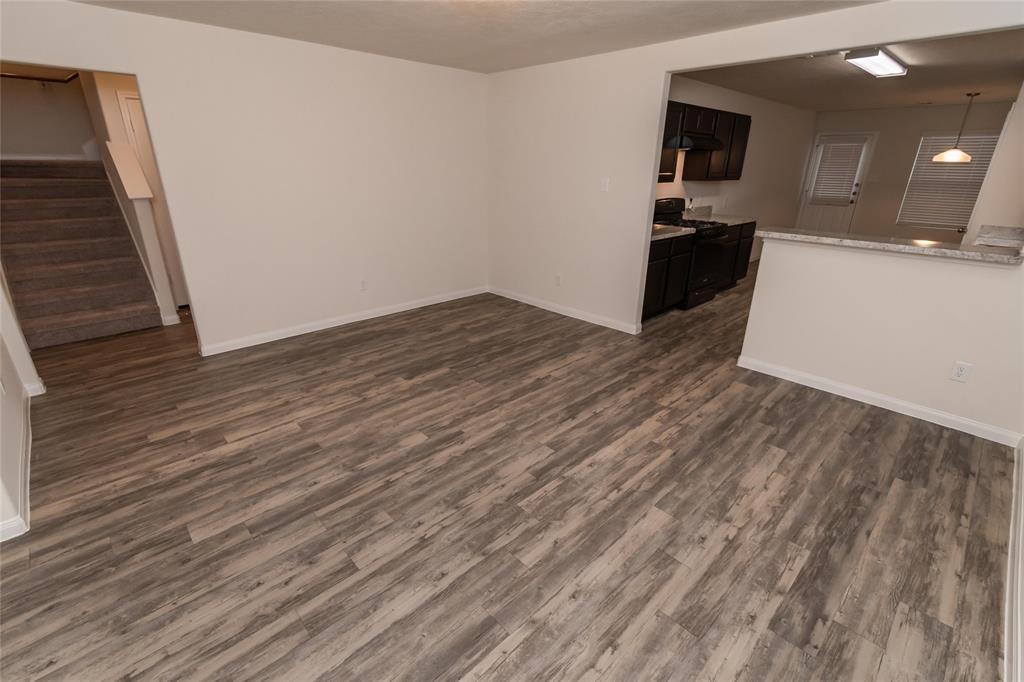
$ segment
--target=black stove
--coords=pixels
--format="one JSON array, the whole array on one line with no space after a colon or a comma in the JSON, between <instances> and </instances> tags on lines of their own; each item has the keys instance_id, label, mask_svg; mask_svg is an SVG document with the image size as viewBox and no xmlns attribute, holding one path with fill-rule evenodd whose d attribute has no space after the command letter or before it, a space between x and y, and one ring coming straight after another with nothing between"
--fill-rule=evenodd
<instances>
[{"instance_id":1,"label":"black stove","mask_svg":"<svg viewBox=\"0 0 1024 682\"><path fill-rule=\"evenodd\" d=\"M699 230L720 227L725 227L729 224L723 222L710 220L704 220L692 218L685 218L678 214L655 214L654 219L654 223L658 225L662 225L682 227L691 227Z\"/></svg>"},{"instance_id":2,"label":"black stove","mask_svg":"<svg viewBox=\"0 0 1024 682\"><path fill-rule=\"evenodd\" d=\"M682 216L685 209L685 198L666 198L655 200L654 225L666 226L687 227L696 229L698 236L703 237L705 232L711 231L718 232L715 228L724 228L728 224L712 220L706 220Z\"/></svg>"}]
</instances>

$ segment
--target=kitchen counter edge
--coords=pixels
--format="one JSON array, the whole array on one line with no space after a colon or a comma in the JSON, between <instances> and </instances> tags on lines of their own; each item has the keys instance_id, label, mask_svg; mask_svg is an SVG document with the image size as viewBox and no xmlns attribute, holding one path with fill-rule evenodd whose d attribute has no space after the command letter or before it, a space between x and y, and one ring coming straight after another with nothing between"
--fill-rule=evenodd
<instances>
[{"instance_id":1,"label":"kitchen counter edge","mask_svg":"<svg viewBox=\"0 0 1024 682\"><path fill-rule=\"evenodd\" d=\"M863 235L815 232L783 228L761 228L756 231L756 236L767 239L813 243L852 248L929 256L960 260L1011 265L1018 265L1024 260L1021 250L1005 247L966 246L949 243L920 244L910 240Z\"/></svg>"}]
</instances>

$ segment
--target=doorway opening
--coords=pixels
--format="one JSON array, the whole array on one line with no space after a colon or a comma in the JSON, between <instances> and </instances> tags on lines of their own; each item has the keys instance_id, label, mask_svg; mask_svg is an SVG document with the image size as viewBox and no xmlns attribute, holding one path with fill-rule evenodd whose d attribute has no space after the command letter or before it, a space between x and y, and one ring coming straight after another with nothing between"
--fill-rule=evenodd
<instances>
[{"instance_id":1,"label":"doorway opening","mask_svg":"<svg viewBox=\"0 0 1024 682\"><path fill-rule=\"evenodd\" d=\"M188 316L189 294L137 80L133 75L3 62L0 83L3 128L0 161L4 237L2 247L4 297L11 305L28 351L180 323L181 315Z\"/></svg>"},{"instance_id":2,"label":"doorway opening","mask_svg":"<svg viewBox=\"0 0 1024 682\"><path fill-rule=\"evenodd\" d=\"M789 230L881 240L901 240L920 248L976 238L969 228L973 208L1008 114L1019 95L1024 74L1024 29L1011 30L875 46L909 66L902 76L876 78L846 59L852 48L751 63L669 74L659 166L654 174L654 223L646 251L644 286L638 294L641 321L646 325L703 322L713 298L716 312L749 303L751 295L720 300L749 274L756 275L762 247L756 229ZM935 163L934 157L958 145L970 160L964 163Z\"/></svg>"}]
</instances>

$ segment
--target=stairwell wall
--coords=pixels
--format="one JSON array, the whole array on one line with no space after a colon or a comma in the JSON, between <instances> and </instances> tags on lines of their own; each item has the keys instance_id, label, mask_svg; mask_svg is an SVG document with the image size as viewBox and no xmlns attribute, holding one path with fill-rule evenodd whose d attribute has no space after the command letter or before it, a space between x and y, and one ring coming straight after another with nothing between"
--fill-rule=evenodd
<instances>
[{"instance_id":1,"label":"stairwell wall","mask_svg":"<svg viewBox=\"0 0 1024 682\"><path fill-rule=\"evenodd\" d=\"M174 225L203 352L212 353L483 290L487 284L485 205L487 90L484 75L285 39L67 2L10 2L1 4L3 59L137 75Z\"/></svg>"}]
</instances>

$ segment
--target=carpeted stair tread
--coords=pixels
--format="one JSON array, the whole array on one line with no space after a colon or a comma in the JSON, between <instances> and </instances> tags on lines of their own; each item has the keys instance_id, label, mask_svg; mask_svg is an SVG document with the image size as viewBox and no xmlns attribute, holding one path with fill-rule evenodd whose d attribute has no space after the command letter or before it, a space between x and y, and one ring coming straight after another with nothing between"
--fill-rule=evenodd
<instances>
[{"instance_id":1,"label":"carpeted stair tread","mask_svg":"<svg viewBox=\"0 0 1024 682\"><path fill-rule=\"evenodd\" d=\"M58 287L36 291L25 291L20 294L16 305L19 318L25 319L82 310L90 307L112 308L123 304L136 303L146 303L149 299L149 292L143 287L125 286L125 282L120 281L112 283L77 286Z\"/></svg>"},{"instance_id":2,"label":"carpeted stair tread","mask_svg":"<svg viewBox=\"0 0 1024 682\"><path fill-rule=\"evenodd\" d=\"M4 242L0 243L5 263L8 267L17 267L23 265L40 265L48 263L58 264L86 260L95 260L101 258L130 257L134 255L135 246L132 240L124 235L92 238L56 240L43 240L35 242L8 243Z\"/></svg>"},{"instance_id":3,"label":"carpeted stair tread","mask_svg":"<svg viewBox=\"0 0 1024 682\"><path fill-rule=\"evenodd\" d=\"M10 221L3 221L2 243L15 243L112 236L124 234L124 225L122 216L110 216L108 217L56 218Z\"/></svg>"},{"instance_id":4,"label":"carpeted stair tread","mask_svg":"<svg viewBox=\"0 0 1024 682\"><path fill-rule=\"evenodd\" d=\"M60 314L27 319L22 321L22 326L27 342L34 349L149 328L161 325L160 315L154 306L149 304L129 304L98 311L89 311L72 314Z\"/></svg>"},{"instance_id":5,"label":"carpeted stair tread","mask_svg":"<svg viewBox=\"0 0 1024 682\"><path fill-rule=\"evenodd\" d=\"M4 222L22 220L75 217L110 217L121 216L120 208L114 196L104 197L42 198L20 199L0 199L0 217Z\"/></svg>"},{"instance_id":6,"label":"carpeted stair tread","mask_svg":"<svg viewBox=\"0 0 1024 682\"><path fill-rule=\"evenodd\" d=\"M92 178L105 179L106 175L102 162L98 161L78 160L54 161L32 160L5 160L0 163L0 177L5 178L11 177L26 178Z\"/></svg>"},{"instance_id":7,"label":"carpeted stair tread","mask_svg":"<svg viewBox=\"0 0 1024 682\"><path fill-rule=\"evenodd\" d=\"M64 327L73 327L115 320L121 317L129 317L145 315L154 311L146 302L140 303L127 303L105 308L81 310L73 312L41 316L27 319L22 321L22 327L27 332L50 331Z\"/></svg>"},{"instance_id":8,"label":"carpeted stair tread","mask_svg":"<svg viewBox=\"0 0 1024 682\"><path fill-rule=\"evenodd\" d=\"M79 260L58 264L35 264L21 265L17 264L9 265L5 260L5 267L9 281L19 281L44 276L54 276L71 275L82 272L110 270L121 271L127 269L132 269L136 266L141 267L137 257L129 256L114 257Z\"/></svg>"},{"instance_id":9,"label":"carpeted stair tread","mask_svg":"<svg viewBox=\"0 0 1024 682\"><path fill-rule=\"evenodd\" d=\"M93 197L114 197L113 192L107 180L90 178L3 178L0 182L0 198L5 200L14 199Z\"/></svg>"}]
</instances>

